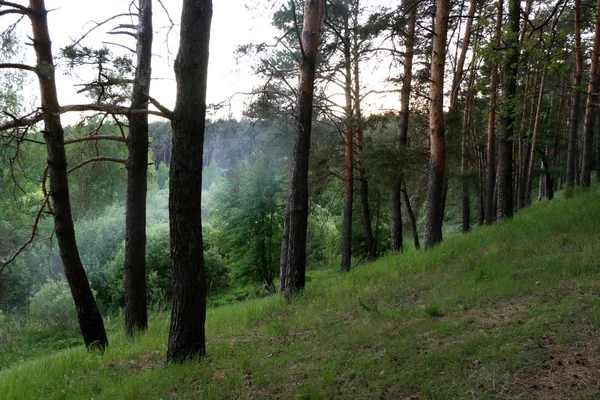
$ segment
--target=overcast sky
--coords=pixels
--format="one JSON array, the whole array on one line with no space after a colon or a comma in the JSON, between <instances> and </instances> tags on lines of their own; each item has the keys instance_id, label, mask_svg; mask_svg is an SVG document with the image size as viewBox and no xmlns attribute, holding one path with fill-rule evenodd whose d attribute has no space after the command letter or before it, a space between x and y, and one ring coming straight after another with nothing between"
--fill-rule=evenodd
<instances>
[{"instance_id":1,"label":"overcast sky","mask_svg":"<svg viewBox=\"0 0 600 400\"><path fill-rule=\"evenodd\" d=\"M208 103L221 103L237 92L248 92L260 82L251 73L251 60L236 60L234 52L238 45L253 42L271 42L276 32L270 25L270 16L276 6L281 0L269 0L261 2L252 2L248 0L215 0L211 33L208 96ZM100 22L116 14L127 12L130 0L46 0L46 6L50 10L49 25L55 56L59 54L59 49L76 39L95 25L92 21ZM167 45L167 35L170 25L169 19L158 1L153 1L154 10L153 79L150 94L171 109L174 105L175 95L175 82L173 74L173 62L177 51L179 27L175 26L168 35L169 40ZM84 43L95 46L111 41L135 48L134 39L122 35L112 36L105 33L120 23L132 23L128 17L124 17L96 30L86 38ZM57 77L60 101L62 105L90 101L77 94L73 84L80 82L60 72ZM178 25L181 12L181 1L163 0L173 21ZM223 110L220 116L230 111L239 118L246 96L235 96L231 108ZM370 7L392 3L394 0L371 0L363 2ZM30 25L24 20L20 29L21 35L30 35ZM27 60L33 64L33 55L27 46L28 53ZM117 46L108 46L116 52L124 52ZM73 123L73 117L65 117L67 123ZM31 91L37 90L37 85L33 85Z\"/></svg>"}]
</instances>

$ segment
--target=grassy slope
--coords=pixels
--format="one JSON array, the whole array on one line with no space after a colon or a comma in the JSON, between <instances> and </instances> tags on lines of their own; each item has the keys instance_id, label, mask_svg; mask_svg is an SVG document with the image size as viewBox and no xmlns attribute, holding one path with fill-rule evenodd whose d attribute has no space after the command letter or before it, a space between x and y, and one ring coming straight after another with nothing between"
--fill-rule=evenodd
<instances>
[{"instance_id":1,"label":"grassy slope","mask_svg":"<svg viewBox=\"0 0 600 400\"><path fill-rule=\"evenodd\" d=\"M163 361L168 329L168 315L153 315L150 331L136 342L127 341L120 333L111 334L111 347L104 356L89 354L82 348L65 350L17 365L0 373L0 399L92 399L299 398L411 398L415 399L496 398L597 398L600 394L600 341L600 260L597 252L600 247L600 191L598 186L588 193L578 193L574 199L544 202L518 214L512 221L453 238L431 251L391 256L342 276L330 271L315 271L303 297L289 303L277 297L249 301L208 311L208 356L200 362L166 367Z\"/></svg>"}]
</instances>

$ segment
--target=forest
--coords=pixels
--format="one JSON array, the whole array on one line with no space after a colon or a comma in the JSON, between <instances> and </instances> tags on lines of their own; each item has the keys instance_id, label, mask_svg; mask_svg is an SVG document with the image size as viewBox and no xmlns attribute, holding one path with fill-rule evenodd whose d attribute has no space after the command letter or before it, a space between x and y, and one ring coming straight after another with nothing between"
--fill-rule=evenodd
<instances>
[{"instance_id":1,"label":"forest","mask_svg":"<svg viewBox=\"0 0 600 400\"><path fill-rule=\"evenodd\" d=\"M53 45L55 6L69 8L68 2L0 1L0 399L33 398L484 398L589 399L599 396L600 291L598 284L600 145L600 0L389 0L277 0L245 6L249 16L257 12L269 21L269 40L230 28L239 39L231 57L252 71L251 90L226 93L213 72L235 67L210 63L221 41L213 0L184 0L177 5L151 0L116 0L109 18L99 21L70 21L81 33L64 46ZM172 73L173 100L160 85L165 65Z\"/></svg>"}]
</instances>

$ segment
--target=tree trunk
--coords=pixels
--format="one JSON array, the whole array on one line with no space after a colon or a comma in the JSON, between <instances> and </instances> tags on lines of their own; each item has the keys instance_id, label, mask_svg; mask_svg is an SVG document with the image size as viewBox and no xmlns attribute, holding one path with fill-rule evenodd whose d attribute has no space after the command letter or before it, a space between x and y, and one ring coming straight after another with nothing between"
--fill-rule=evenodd
<instances>
[{"instance_id":1,"label":"tree trunk","mask_svg":"<svg viewBox=\"0 0 600 400\"><path fill-rule=\"evenodd\" d=\"M359 189L359 194L361 209L361 218L363 229L367 259L372 260L376 259L377 255L377 250L373 235L372 223L369 202L368 180L366 170L363 161L363 153L364 147L362 117L361 102L360 77L359 59L360 55L358 39L359 33L358 21L359 1L357 0L354 5L353 27L352 31L353 45L353 70L354 86L353 95L355 112L354 125L356 132L356 154Z\"/></svg>"},{"instance_id":2,"label":"tree trunk","mask_svg":"<svg viewBox=\"0 0 600 400\"><path fill-rule=\"evenodd\" d=\"M342 239L341 271L349 271L351 267L352 241L353 196L354 186L354 147L353 140L354 116L352 104L352 77L350 39L350 29L346 25L343 43L344 49L345 77L345 97L346 101L345 110L345 170L344 185L345 189L344 200Z\"/></svg>"},{"instance_id":3,"label":"tree trunk","mask_svg":"<svg viewBox=\"0 0 600 400\"><path fill-rule=\"evenodd\" d=\"M125 278L125 331L128 336L134 336L136 332L146 330L147 326L146 259L146 201L148 157L148 114L136 114L129 117L128 159L127 166L128 172L126 214L126 234L124 272ZM137 62L131 105L131 109L148 109L148 94L150 90L151 74L151 64L153 33L152 29L152 0L139 0L138 9L139 17L137 31L137 46L136 50Z\"/></svg>"},{"instance_id":4,"label":"tree trunk","mask_svg":"<svg viewBox=\"0 0 600 400\"><path fill-rule=\"evenodd\" d=\"M175 72L177 87L176 103L172 119L172 155L169 182L169 204L172 294L172 310L167 355L167 362L179 362L205 354L206 282L203 249L201 206L203 147L205 124L207 80L212 4L212 0L184 0L182 9L180 43L175 65Z\"/></svg>"},{"instance_id":5,"label":"tree trunk","mask_svg":"<svg viewBox=\"0 0 600 400\"><path fill-rule=\"evenodd\" d=\"M41 106L45 113L43 118L44 124L44 138L47 150L47 163L49 170L50 190L55 226L55 231L67 281L76 307L79 324L86 347L104 350L108 343L102 317L96 303L80 258L76 240L70 202L63 128L61 123L55 78L55 70L47 21L47 13L44 0L30 0L28 14L31 20L33 33L33 45L37 60L36 67L40 88Z\"/></svg>"},{"instance_id":6,"label":"tree trunk","mask_svg":"<svg viewBox=\"0 0 600 400\"><path fill-rule=\"evenodd\" d=\"M591 61L590 74L590 78L587 95L586 113L585 116L583 137L584 137L582 157L581 187L589 187L591 183L591 176L593 153L593 141L595 116L597 104L598 90L598 61L600 46L600 0L598 0L595 15L595 30Z\"/></svg>"},{"instance_id":7,"label":"tree trunk","mask_svg":"<svg viewBox=\"0 0 600 400\"><path fill-rule=\"evenodd\" d=\"M490 110L488 120L487 162L488 163L487 174L487 183L485 211L485 222L488 226L495 220L495 211L496 175L496 149L495 140L496 118L497 99L498 77L498 63L494 62L491 70L490 83ZM503 6L503 0L498 0L498 4L493 44L495 48L499 46L502 26Z\"/></svg>"},{"instance_id":8,"label":"tree trunk","mask_svg":"<svg viewBox=\"0 0 600 400\"><path fill-rule=\"evenodd\" d=\"M509 0L509 27L505 45L507 53L506 68L504 75L504 111L501 119L502 125L499 150L498 167L498 205L497 209L498 219L504 219L512 217L513 213L513 142L515 115L514 110L514 100L516 95L519 54L519 45L518 40L520 12L520 4L519 0Z\"/></svg>"},{"instance_id":9,"label":"tree trunk","mask_svg":"<svg viewBox=\"0 0 600 400\"><path fill-rule=\"evenodd\" d=\"M531 195L533 178L535 170L535 154L537 145L537 141L540 133L541 114L543 103L545 79L547 71L547 68L544 64L539 88L539 94L535 116L535 123L532 135L531 151L530 154L528 171L526 177L525 200L525 204L531 204Z\"/></svg>"},{"instance_id":10,"label":"tree trunk","mask_svg":"<svg viewBox=\"0 0 600 400\"><path fill-rule=\"evenodd\" d=\"M470 42L472 26L473 21L477 5L477 0L470 0L470 4L461 51L460 56L457 63L456 72L454 75L451 92L449 107L451 110L455 108L458 98L460 90L460 84L463 78L464 70L464 66Z\"/></svg>"},{"instance_id":11,"label":"tree trunk","mask_svg":"<svg viewBox=\"0 0 600 400\"><path fill-rule=\"evenodd\" d=\"M424 237L424 244L427 249L442 241L442 190L444 182L445 164L445 144L444 129L443 96L444 76L447 32L449 19L449 0L437 0L435 27L435 34L433 38L433 49L431 67L430 106L430 156L428 168L427 203L425 218Z\"/></svg>"},{"instance_id":12,"label":"tree trunk","mask_svg":"<svg viewBox=\"0 0 600 400\"><path fill-rule=\"evenodd\" d=\"M304 2L304 16L301 48L303 52L299 67L300 71L294 148L284 225L280 263L280 292L286 296L301 291L305 284L306 254L306 242L308 211L308 175L310 144L312 124L312 111L315 73L319 39L324 14L325 0Z\"/></svg>"},{"instance_id":13,"label":"tree trunk","mask_svg":"<svg viewBox=\"0 0 600 400\"><path fill-rule=\"evenodd\" d=\"M475 68L474 64L470 72L467 93L467 99L464 112L461 146L461 172L462 184L461 191L462 213L462 231L466 232L470 231L470 217L471 213L470 206L470 193L468 174L469 161L468 146L468 139L471 126L473 95L471 93L475 78Z\"/></svg>"},{"instance_id":14,"label":"tree trunk","mask_svg":"<svg viewBox=\"0 0 600 400\"><path fill-rule=\"evenodd\" d=\"M418 230L416 219L411 205L409 196L407 192L406 186L403 180L401 184L401 189L404 199L404 200L412 230L415 249L420 249Z\"/></svg>"},{"instance_id":15,"label":"tree trunk","mask_svg":"<svg viewBox=\"0 0 600 400\"><path fill-rule=\"evenodd\" d=\"M580 113L580 97L581 83L583 71L583 58L581 46L581 0L575 0L574 19L574 29L575 41L574 45L575 61L575 68L573 78L571 106L570 126L568 148L567 171L566 175L567 195L569 195L575 183L577 164L577 142Z\"/></svg>"},{"instance_id":16,"label":"tree trunk","mask_svg":"<svg viewBox=\"0 0 600 400\"><path fill-rule=\"evenodd\" d=\"M405 0L404 3L407 9L408 15L404 59L404 68L403 72L400 105L400 111L398 121L397 143L398 157L398 170L391 187L390 201L391 214L390 219L391 241L391 252L403 251L402 234L402 219L400 195L401 195L401 183L403 179L406 149L407 144L410 109L410 96L412 88L412 68L413 62L417 4L412 0Z\"/></svg>"}]
</instances>

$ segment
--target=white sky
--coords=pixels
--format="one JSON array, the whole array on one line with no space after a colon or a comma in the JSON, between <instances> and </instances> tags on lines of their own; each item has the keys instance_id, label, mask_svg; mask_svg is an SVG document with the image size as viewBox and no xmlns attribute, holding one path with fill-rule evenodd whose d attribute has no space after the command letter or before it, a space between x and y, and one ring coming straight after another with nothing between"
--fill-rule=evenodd
<instances>
[{"instance_id":1,"label":"white sky","mask_svg":"<svg viewBox=\"0 0 600 400\"><path fill-rule=\"evenodd\" d=\"M211 36L208 93L208 103L221 103L237 92L248 92L261 82L251 73L251 59L236 61L234 53L236 46L251 42L263 42L272 43L277 32L270 26L270 14L282 0L269 0L257 3L250 0L214 0ZM49 15L49 26L55 56L59 54L59 49L79 38L95 25L89 21L100 22L116 14L125 13L130 0L46 0L46 7L52 11ZM153 66L153 81L151 85L151 95L170 108L174 107L175 95L175 82L173 72L173 62L177 51L179 26L175 26L169 34L168 52L166 41L169 21L159 2L155 0L153 4L154 23ZM113 36L105 33L120 23L132 23L126 16L97 29L85 39L83 43L98 47L103 41L120 43L135 48L133 38L122 35ZM82 96L77 94L73 83L81 83L64 74L59 61L59 72L57 76L59 99L63 105L79 102L89 102ZM175 24L178 24L181 12L181 0L162 0ZM232 107L221 111L225 115L230 111L234 117L240 117L246 97L237 95L233 100ZM381 97L368 99L372 110L380 108L382 103L387 103L387 107L395 107L394 98ZM368 7L396 3L393 0L369 0L364 2ZM24 20L20 28L21 36L30 35L30 27L28 21ZM66 124L75 122L78 116L62 116ZM33 54L28 54L26 60L33 64ZM119 47L109 46L115 52L124 52ZM36 83L32 88L32 93L38 88ZM26 4L25 0L20 0L20 4ZM364 76L373 76L371 72ZM29 47L24 48L32 53Z\"/></svg>"}]
</instances>

